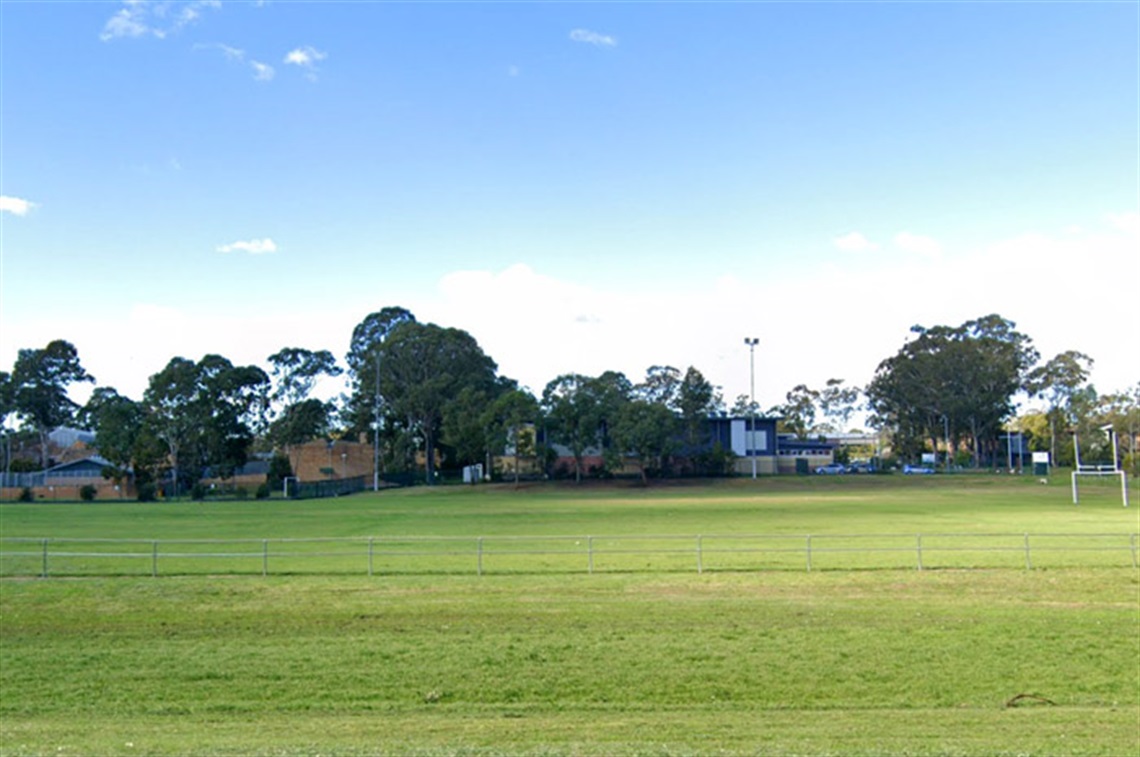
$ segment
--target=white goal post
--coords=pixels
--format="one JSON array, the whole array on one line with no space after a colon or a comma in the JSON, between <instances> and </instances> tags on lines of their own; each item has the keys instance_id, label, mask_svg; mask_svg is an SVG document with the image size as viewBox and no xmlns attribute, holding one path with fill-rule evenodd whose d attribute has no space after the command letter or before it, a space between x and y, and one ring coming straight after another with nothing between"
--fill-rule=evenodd
<instances>
[{"instance_id":1,"label":"white goal post","mask_svg":"<svg viewBox=\"0 0 1140 757\"><path fill-rule=\"evenodd\" d=\"M1078 478L1084 476L1096 477L1117 476L1120 480L1122 502L1124 507L1128 507L1127 473L1118 467L1118 453L1116 433L1111 426L1106 426L1101 429L1109 434L1112 442L1113 457L1111 465L1100 464L1092 465L1081 463L1078 435L1075 430L1073 435L1075 458L1075 468L1071 475L1073 503L1079 505L1079 493Z\"/></svg>"}]
</instances>

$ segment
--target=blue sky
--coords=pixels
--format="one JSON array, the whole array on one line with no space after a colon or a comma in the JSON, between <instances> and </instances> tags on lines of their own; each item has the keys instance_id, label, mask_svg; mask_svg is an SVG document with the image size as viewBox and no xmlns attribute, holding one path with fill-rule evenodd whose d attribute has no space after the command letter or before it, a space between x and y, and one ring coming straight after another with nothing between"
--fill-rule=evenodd
<instances>
[{"instance_id":1,"label":"blue sky","mask_svg":"<svg viewBox=\"0 0 1140 757\"><path fill-rule=\"evenodd\" d=\"M621 370L638 380L652 364L696 365L732 398L748 388L747 336L758 336L757 401L772 406L798 382L820 387L831 376L859 385L906 340L910 325L956 324L995 311L1017 322L1046 357L1070 348L1091 354L1101 390L1121 390L1139 381L1140 185L1140 7L1135 3L348 3L248 2L4 3L0 3L0 240L3 244L0 365L10 366L18 348L69 338L99 382L136 397L170 357L218 352L237 362L260 362L283 346L326 348L343 357L354 324L382 306L403 305L423 319L469 330L506 373L537 391L560 372Z\"/></svg>"}]
</instances>

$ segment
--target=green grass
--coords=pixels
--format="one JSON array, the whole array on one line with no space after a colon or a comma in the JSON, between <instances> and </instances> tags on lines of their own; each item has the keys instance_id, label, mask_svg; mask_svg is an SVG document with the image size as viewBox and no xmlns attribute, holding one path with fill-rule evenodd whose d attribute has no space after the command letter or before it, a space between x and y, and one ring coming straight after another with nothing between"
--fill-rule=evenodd
<instances>
[{"instance_id":1,"label":"green grass","mask_svg":"<svg viewBox=\"0 0 1140 757\"><path fill-rule=\"evenodd\" d=\"M0 578L0 754L268 755L467 754L607 755L611 754L1120 755L1140 752L1140 575L1125 561L1118 567L968 570L857 570L648 573L331 576L200 576L57 579ZM0 509L3 537L268 538L308 536L773 533L849 534L939 532L1125 533L1136 530L1137 518L1107 491L1072 507L1065 487L988 477L975 479L724 482L714 486L422 490L301 503L7 505ZM1006 707L1020 693L1052 701L1028 700Z\"/></svg>"}]
</instances>

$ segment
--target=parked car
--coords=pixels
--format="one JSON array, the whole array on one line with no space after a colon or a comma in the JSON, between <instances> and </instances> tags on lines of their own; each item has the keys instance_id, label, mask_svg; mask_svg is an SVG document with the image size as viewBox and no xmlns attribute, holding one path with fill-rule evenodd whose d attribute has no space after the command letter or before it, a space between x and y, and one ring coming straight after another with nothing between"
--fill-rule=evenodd
<instances>
[{"instance_id":1,"label":"parked car","mask_svg":"<svg viewBox=\"0 0 1140 757\"><path fill-rule=\"evenodd\" d=\"M815 468L815 474L828 475L838 475L848 473L845 465L835 462L822 466Z\"/></svg>"},{"instance_id":2,"label":"parked car","mask_svg":"<svg viewBox=\"0 0 1140 757\"><path fill-rule=\"evenodd\" d=\"M847 465L847 472L854 474L870 474L875 472L875 468L870 462L862 461L857 461Z\"/></svg>"},{"instance_id":3,"label":"parked car","mask_svg":"<svg viewBox=\"0 0 1140 757\"><path fill-rule=\"evenodd\" d=\"M905 465L902 472L908 475L917 475L934 474L935 472L933 468L922 466L917 466Z\"/></svg>"}]
</instances>

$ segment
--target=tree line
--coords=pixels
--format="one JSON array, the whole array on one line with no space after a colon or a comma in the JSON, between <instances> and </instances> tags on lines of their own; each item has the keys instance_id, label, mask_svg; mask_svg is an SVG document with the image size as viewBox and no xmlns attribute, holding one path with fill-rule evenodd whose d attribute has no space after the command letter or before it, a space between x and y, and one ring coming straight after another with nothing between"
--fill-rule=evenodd
<instances>
[{"instance_id":1,"label":"tree line","mask_svg":"<svg viewBox=\"0 0 1140 757\"><path fill-rule=\"evenodd\" d=\"M343 369L331 351L286 347L266 358L270 371L210 354L196 361L177 356L151 378L139 401L108 387L96 387L82 408L69 398L70 385L95 381L82 366L75 346L64 340L20 351L11 372L0 372L0 415L19 419L21 432L37 440L42 469L49 465L47 436L55 427L76 424L95 432L99 454L109 462L108 477L123 478L129 469L140 486L171 477L184 492L205 476L228 478L257 451L287 453L291 447L319 438L367 438L376 444L379 468L388 473L422 472L427 482L435 481L439 465L449 469L487 461L505 451L513 456L516 481L522 458L537 461L538 470L575 477L612 473L634 460L641 478L678 473L717 475L731 470L731 453L709 442L705 418L727 410L720 392L696 367L652 366L637 383L616 370L593 376L570 373L555 377L537 395L503 374L467 331L421 322L406 308L387 307L368 315L354 329ZM915 459L925 450L940 449L976 466L994 458L1000 437L1014 425L1064 464L1071 432L1083 429L1082 448L1102 455L1106 436L1095 432L1106 423L1117 427L1134 466L1140 384L1129 392L1101 395L1087 382L1093 359L1071 350L1042 363L1029 337L997 314L955 326L913 327L911 339L894 355L881 362L867 387L858 388L834 378L817 390L798 384L764 414L780 417L780 430L803 438L846 431L853 414L865 411L872 427L884 433L901 459ZM311 396L319 379L347 374L347 392L331 402ZM1025 396L1042 398L1047 410L1017 418L1014 400ZM747 395L741 395L728 412L746 417L759 410ZM555 471L554 443L569 451L571 465ZM588 468L587 456L602 463Z\"/></svg>"}]
</instances>

